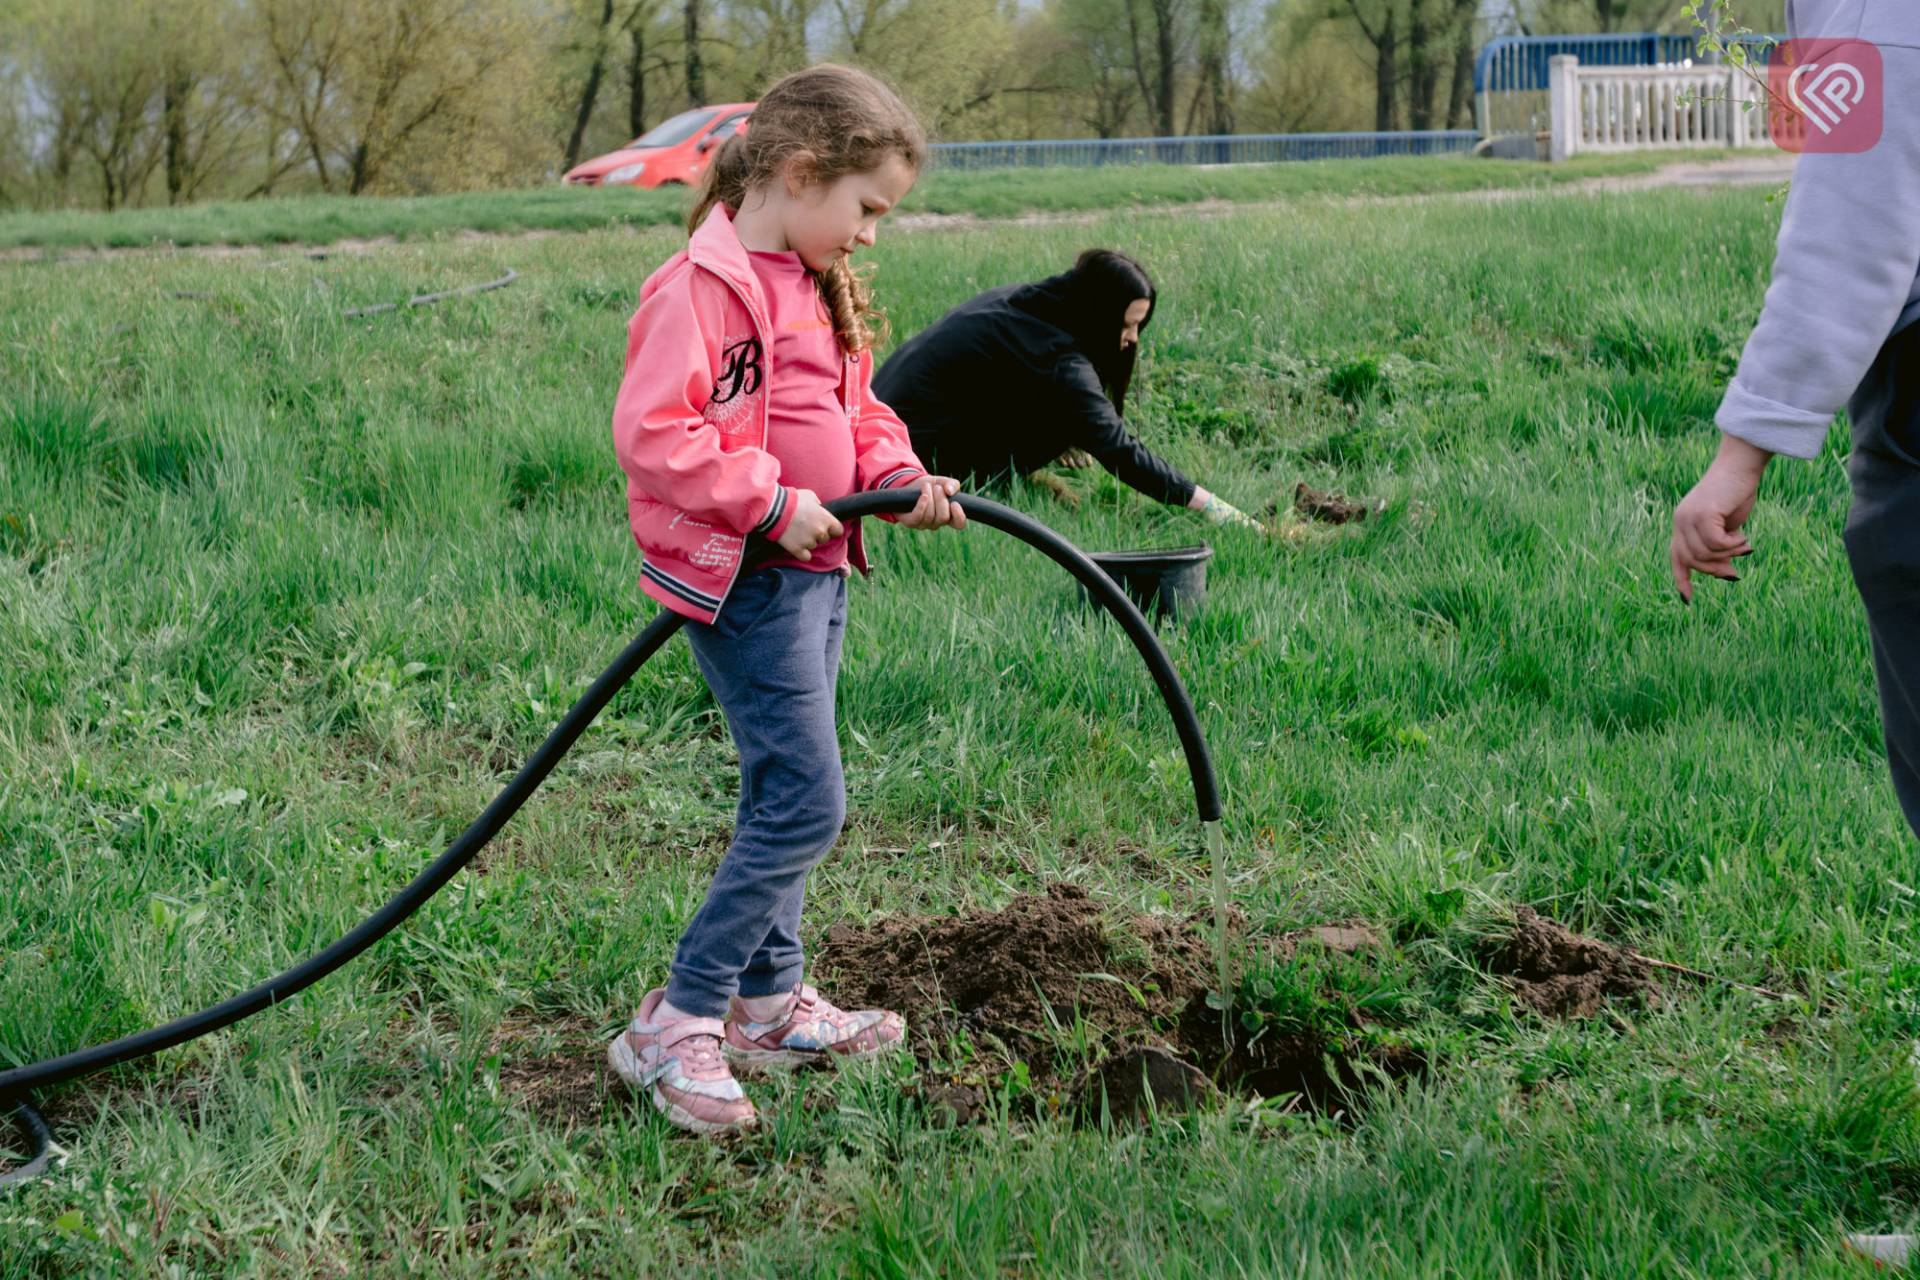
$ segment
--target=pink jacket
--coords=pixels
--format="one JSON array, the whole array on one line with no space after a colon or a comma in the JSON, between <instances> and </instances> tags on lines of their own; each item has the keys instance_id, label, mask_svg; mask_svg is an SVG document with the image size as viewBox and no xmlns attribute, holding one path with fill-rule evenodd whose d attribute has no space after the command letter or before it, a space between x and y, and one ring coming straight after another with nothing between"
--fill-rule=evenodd
<instances>
[{"instance_id":1,"label":"pink jacket","mask_svg":"<svg viewBox=\"0 0 1920 1280\"><path fill-rule=\"evenodd\" d=\"M674 255L647 280L630 325L626 364L611 423L618 458L629 479L629 515L634 536L644 555L640 587L661 604L697 621L711 622L720 610L740 569L748 534L779 538L792 519L791 492L779 482L780 462L766 449L772 343L764 300L726 209L717 206L691 238L687 249ZM871 393L871 353L846 356L840 391L854 434L857 491L909 484L926 473L899 418ZM868 569L857 520L850 532L849 558L864 574Z\"/></svg>"}]
</instances>

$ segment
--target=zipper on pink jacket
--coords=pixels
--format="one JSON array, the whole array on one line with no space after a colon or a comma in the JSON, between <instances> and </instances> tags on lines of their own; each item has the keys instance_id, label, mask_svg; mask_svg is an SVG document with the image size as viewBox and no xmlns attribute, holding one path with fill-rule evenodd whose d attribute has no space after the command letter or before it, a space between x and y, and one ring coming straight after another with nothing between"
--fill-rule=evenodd
<instances>
[{"instance_id":1,"label":"zipper on pink jacket","mask_svg":"<svg viewBox=\"0 0 1920 1280\"><path fill-rule=\"evenodd\" d=\"M726 274L698 263L689 263L696 270L705 270L719 279L733 292L757 330L757 337L767 334L771 327L756 311L751 300L742 288ZM765 385L769 388L761 403L761 447L769 450L771 386L774 370L771 344L762 341L762 358L766 363ZM733 565L726 589L721 593L714 613L717 618L737 580L746 556L745 541L743 537L742 552ZM843 384L850 389L842 397L842 409L849 414L849 431L855 410L850 401L857 393L857 380L843 375ZM860 527L856 524L848 540L860 561L865 559ZM844 356L844 363L858 363L858 353Z\"/></svg>"},{"instance_id":2,"label":"zipper on pink jacket","mask_svg":"<svg viewBox=\"0 0 1920 1280\"><path fill-rule=\"evenodd\" d=\"M729 288L746 311L759 339L768 332L770 327L755 310L752 301L740 287L724 273L697 263L690 263L694 270L707 270ZM770 344L763 341L761 354L766 366L765 383L768 392L761 397L759 413L761 425L760 447L767 448L770 434L770 405L773 370L773 354ZM742 536L741 550L732 567L726 588L721 594L713 613L716 621L737 580L746 557L748 533Z\"/></svg>"}]
</instances>

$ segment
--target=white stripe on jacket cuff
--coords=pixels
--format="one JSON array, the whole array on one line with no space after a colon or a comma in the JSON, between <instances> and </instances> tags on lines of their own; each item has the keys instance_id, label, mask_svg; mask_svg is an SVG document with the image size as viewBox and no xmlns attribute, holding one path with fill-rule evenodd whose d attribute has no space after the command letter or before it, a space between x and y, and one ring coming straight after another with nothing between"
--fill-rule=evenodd
<instances>
[{"instance_id":1,"label":"white stripe on jacket cuff","mask_svg":"<svg viewBox=\"0 0 1920 1280\"><path fill-rule=\"evenodd\" d=\"M874 489L883 489L896 487L908 480L920 477L928 474L918 467L904 466L884 475L873 485Z\"/></svg>"},{"instance_id":2,"label":"white stripe on jacket cuff","mask_svg":"<svg viewBox=\"0 0 1920 1280\"><path fill-rule=\"evenodd\" d=\"M777 486L774 498L766 514L759 523L754 526L751 532L764 534L770 531L779 521L788 503L788 490L785 485Z\"/></svg>"}]
</instances>

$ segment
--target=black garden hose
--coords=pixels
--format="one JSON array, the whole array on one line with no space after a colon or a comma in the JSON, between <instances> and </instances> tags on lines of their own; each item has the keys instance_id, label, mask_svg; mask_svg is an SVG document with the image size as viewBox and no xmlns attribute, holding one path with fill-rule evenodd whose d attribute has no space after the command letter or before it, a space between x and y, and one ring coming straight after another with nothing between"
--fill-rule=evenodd
<instances>
[{"instance_id":1,"label":"black garden hose","mask_svg":"<svg viewBox=\"0 0 1920 1280\"><path fill-rule=\"evenodd\" d=\"M0 1176L0 1188L38 1176L48 1166L49 1138L45 1123L31 1105L30 1092L169 1048L218 1030L298 993L361 954L407 918L482 850L529 798L606 705L686 620L677 613L663 609L601 674L482 813L429 866L365 920L334 943L294 967L216 1005L148 1030L0 1073L0 1109L13 1110L34 1154L27 1163ZM1208 824L1222 817L1217 784L1198 718L1180 679L1138 607L1086 555L1038 521L992 500L968 494L956 498L969 520L994 527L1032 545L1071 573L1120 624L1141 654L1174 721L1188 763L1199 819ZM827 505L838 519L909 512L917 498L918 489L858 493Z\"/></svg>"}]
</instances>

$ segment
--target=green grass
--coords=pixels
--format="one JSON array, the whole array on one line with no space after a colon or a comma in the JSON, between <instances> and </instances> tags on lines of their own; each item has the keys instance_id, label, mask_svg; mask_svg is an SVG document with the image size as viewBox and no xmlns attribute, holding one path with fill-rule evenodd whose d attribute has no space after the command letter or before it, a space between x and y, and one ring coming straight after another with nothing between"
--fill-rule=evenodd
<instances>
[{"instance_id":1,"label":"green grass","mask_svg":"<svg viewBox=\"0 0 1920 1280\"><path fill-rule=\"evenodd\" d=\"M1712 451L1711 410L1763 295L1778 211L1755 191L1357 207L1314 203L1200 221L1117 213L1089 224L882 235L878 286L905 334L979 288L1054 271L1087 243L1124 246L1154 270L1164 299L1137 382L1141 433L1207 484L1251 509L1300 481L1390 501L1381 519L1287 547L1215 530L1091 476L1077 513L1025 490L1012 497L1089 549L1214 541L1209 608L1165 639L1200 708L1225 790L1243 969L1277 1021L1326 1018L1319 996L1251 963L1262 938L1308 922L1366 917L1395 940L1380 988L1435 1060L1427 1079L1382 1092L1355 1125L1246 1105L1137 1133L1104 1136L1041 1119L942 1131L903 1095L904 1065L754 1087L769 1124L732 1151L679 1137L616 1095L602 1110L530 1101L528 1086L591 1057L665 963L727 836L734 783L724 729L682 643L647 667L484 859L363 960L295 1001L228 1032L45 1097L71 1163L0 1202L0 1274L565 1274L1257 1276L1846 1275L1835 1232L1913 1227L1919 1174L1912 846L1884 776L1865 630L1841 558L1842 446L1768 476L1742 581L1678 604L1664 568L1669 511ZM320 264L156 258L0 269L0 884L0 1063L21 1063L128 1032L216 1000L338 936L435 854L647 617L606 429L634 289L677 242L663 231L404 246ZM1205 909L1208 881L1176 741L1123 637L1079 613L1068 581L1009 538L872 530L880 572L855 586L840 696L853 822L810 886L809 935L840 919L993 905L1051 878L1081 881L1116 911ZM1659 957L1797 994L1787 1007L1729 987L1670 981L1659 1006L1566 1026L1523 1016L1475 965L1476 931L1519 900ZM511 268L513 289L356 322L337 311Z\"/></svg>"},{"instance_id":2,"label":"green grass","mask_svg":"<svg viewBox=\"0 0 1920 1280\"><path fill-rule=\"evenodd\" d=\"M684 187L654 190L555 187L422 197L298 197L100 212L40 212L0 215L0 249L35 247L63 249L181 245L325 244L376 237L429 238L465 230L502 233L680 226L690 198ZM1397 195L1550 185L1585 178L1646 173L1681 156L1679 152L1583 157L1555 166L1450 156L1309 162L1210 169L1157 165L1126 169L930 173L903 206L908 211L1003 217L1024 212L1098 210L1124 203L1177 204L1209 200L1252 202L1331 194ZM1721 153L1691 152L1687 159L1711 159Z\"/></svg>"}]
</instances>

